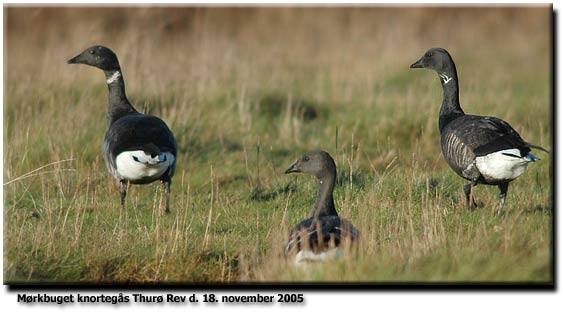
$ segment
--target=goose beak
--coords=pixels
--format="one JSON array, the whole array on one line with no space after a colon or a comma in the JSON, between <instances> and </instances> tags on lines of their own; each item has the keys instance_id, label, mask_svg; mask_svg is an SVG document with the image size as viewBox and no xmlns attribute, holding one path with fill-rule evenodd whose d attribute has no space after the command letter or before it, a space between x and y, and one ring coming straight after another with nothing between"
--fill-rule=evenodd
<instances>
[{"instance_id":1,"label":"goose beak","mask_svg":"<svg viewBox=\"0 0 563 314\"><path fill-rule=\"evenodd\" d=\"M81 56L83 55L81 54L79 55L78 55L72 58L67 61L68 64L77 64L82 63Z\"/></svg>"},{"instance_id":2,"label":"goose beak","mask_svg":"<svg viewBox=\"0 0 563 314\"><path fill-rule=\"evenodd\" d=\"M300 172L300 170L298 166L298 162L295 163L288 168L285 172L285 174L293 173L298 172Z\"/></svg>"},{"instance_id":3,"label":"goose beak","mask_svg":"<svg viewBox=\"0 0 563 314\"><path fill-rule=\"evenodd\" d=\"M424 63L423 61L424 57L422 58L421 58L414 63L410 65L410 68L424 68L425 66L424 67Z\"/></svg>"}]
</instances>

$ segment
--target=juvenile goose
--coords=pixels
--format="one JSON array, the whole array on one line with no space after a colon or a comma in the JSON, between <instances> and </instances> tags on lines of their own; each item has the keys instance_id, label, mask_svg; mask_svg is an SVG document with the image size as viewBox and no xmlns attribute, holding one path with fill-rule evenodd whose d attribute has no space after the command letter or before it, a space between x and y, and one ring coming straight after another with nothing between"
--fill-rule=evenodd
<instances>
[{"instance_id":1,"label":"juvenile goose","mask_svg":"<svg viewBox=\"0 0 563 314\"><path fill-rule=\"evenodd\" d=\"M436 71L439 75L443 90L443 100L439 115L439 128L441 136L441 146L442 152L449 166L460 176L470 181L464 188L467 205L470 209L474 209L476 205L473 195L473 188L478 184L497 185L500 190L500 205L497 212L501 212L505 202L509 183L522 174L526 170L528 163L536 161L540 159L529 152L534 148L549 152L543 148L526 142L507 122L495 117L468 115L462 110L459 101L459 94L458 79L455 65L449 53L444 48L434 48L429 50L417 61L409 67L414 68L427 68Z\"/></svg>"},{"instance_id":2,"label":"juvenile goose","mask_svg":"<svg viewBox=\"0 0 563 314\"><path fill-rule=\"evenodd\" d=\"M71 64L85 64L101 69L105 74L109 92L109 106L107 115L109 127L106 133L102 147L104 159L108 170L118 182L121 196L121 204L124 208L128 184L146 184L158 180L162 182L166 192L166 203L165 211L169 214L170 188L176 164L177 148L176 140L167 125L160 118L140 113L131 105L126 96L123 76L117 57L113 51L103 46L92 46L67 62Z\"/></svg>"},{"instance_id":3,"label":"juvenile goose","mask_svg":"<svg viewBox=\"0 0 563 314\"><path fill-rule=\"evenodd\" d=\"M348 221L339 217L334 205L333 194L336 176L336 166L334 160L326 151L311 151L304 154L300 159L287 169L285 173L301 172L310 174L316 177L318 181L318 190L316 200L310 211L309 218L297 224L291 232L285 251L286 257L295 254L295 264L328 260L342 255L341 245L345 240L354 243L359 237L359 231Z\"/></svg>"}]
</instances>

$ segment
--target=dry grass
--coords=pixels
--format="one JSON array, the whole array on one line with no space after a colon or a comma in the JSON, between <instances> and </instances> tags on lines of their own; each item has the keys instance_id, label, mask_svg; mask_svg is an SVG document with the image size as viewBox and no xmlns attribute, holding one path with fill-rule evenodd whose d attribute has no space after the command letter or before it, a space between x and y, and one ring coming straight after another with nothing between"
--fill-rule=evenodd
<instances>
[{"instance_id":1,"label":"dry grass","mask_svg":"<svg viewBox=\"0 0 563 314\"><path fill-rule=\"evenodd\" d=\"M462 107L469 113L498 116L510 122L528 141L548 147L552 144L551 105L551 8L189 8L59 8L9 7L5 9L4 138L4 282L215 282L238 281L552 281L552 157L541 153L542 161L529 167L528 172L510 186L506 216L493 215L498 193L496 188L479 186L477 197L487 206L471 213L463 209L462 180L450 171L439 152L437 118L441 96L437 77L429 71L411 71L407 67L430 47L443 46L451 52L459 69ZM120 57L130 99L140 110L163 117L176 135L179 147L178 168L172 188L172 215L163 215L158 209L163 197L157 185L133 186L125 212L120 210L118 192L101 159L101 144L106 127L107 91L99 69L66 65L66 60L93 44L109 45ZM280 255L288 230L306 216L316 188L310 177L280 175L305 149L326 149L336 158L342 184L334 191L339 212L357 226L363 238L359 257L306 272L288 267Z\"/></svg>"}]
</instances>

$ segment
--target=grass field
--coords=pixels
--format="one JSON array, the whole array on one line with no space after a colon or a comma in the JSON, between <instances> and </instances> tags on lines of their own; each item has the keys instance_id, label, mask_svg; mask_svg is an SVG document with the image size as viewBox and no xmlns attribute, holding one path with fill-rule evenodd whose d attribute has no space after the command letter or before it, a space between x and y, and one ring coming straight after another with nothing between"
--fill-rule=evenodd
<instances>
[{"instance_id":1,"label":"grass field","mask_svg":"<svg viewBox=\"0 0 563 314\"><path fill-rule=\"evenodd\" d=\"M538 151L541 161L530 166L525 174L510 185L505 215L497 216L498 188L478 185L476 198L486 206L473 211L466 210L462 188L465 182L451 171L441 155L437 122L442 93L436 73L408 69L428 48L440 46L449 50L457 64L463 109L468 113L497 116L509 122L528 141L552 149L551 57L551 7L533 8L413 8L162 8L24 8L4 7L4 168L4 283L72 282L99 283L347 281L354 282L552 282L552 156ZM102 73L95 68L65 64L67 60L95 43L111 47L119 56L130 100L139 110L162 117L175 133L179 148L177 168L172 187L171 215L158 211L164 197L159 184L131 187L125 211L120 208L118 188L104 166L100 147L106 130L107 90ZM281 256L289 229L307 216L317 187L311 176L282 174L305 150L326 149L337 160L340 182L334 193L339 214L353 222L362 233L359 256L305 270L292 268Z\"/></svg>"}]
</instances>

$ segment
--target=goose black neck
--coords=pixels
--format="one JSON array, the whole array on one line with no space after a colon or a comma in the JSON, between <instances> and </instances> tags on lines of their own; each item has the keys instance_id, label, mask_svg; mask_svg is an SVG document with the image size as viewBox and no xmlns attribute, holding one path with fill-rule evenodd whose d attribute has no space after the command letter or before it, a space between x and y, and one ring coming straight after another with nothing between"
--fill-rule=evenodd
<instances>
[{"instance_id":1,"label":"goose black neck","mask_svg":"<svg viewBox=\"0 0 563 314\"><path fill-rule=\"evenodd\" d=\"M312 208L311 209L310 216L315 219L324 216L336 216L338 215L334 204L333 193L335 182L336 175L335 171L328 173L322 177L318 178L318 188L316 200Z\"/></svg>"},{"instance_id":2,"label":"goose black neck","mask_svg":"<svg viewBox=\"0 0 563 314\"><path fill-rule=\"evenodd\" d=\"M126 96L125 89L125 85L123 77L121 70L117 70L115 71L104 71L109 91L109 97L108 104L109 102L108 115L108 121L110 125L117 120L122 117L126 115L131 114L138 113L132 106L129 102Z\"/></svg>"},{"instance_id":3,"label":"goose black neck","mask_svg":"<svg viewBox=\"0 0 563 314\"><path fill-rule=\"evenodd\" d=\"M443 72L438 72L443 90L443 100L439 115L439 129L441 133L448 123L456 119L464 114L459 101L459 89L457 73L454 64L447 70Z\"/></svg>"}]
</instances>

